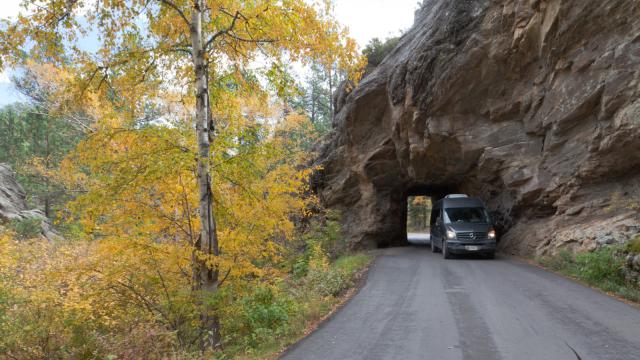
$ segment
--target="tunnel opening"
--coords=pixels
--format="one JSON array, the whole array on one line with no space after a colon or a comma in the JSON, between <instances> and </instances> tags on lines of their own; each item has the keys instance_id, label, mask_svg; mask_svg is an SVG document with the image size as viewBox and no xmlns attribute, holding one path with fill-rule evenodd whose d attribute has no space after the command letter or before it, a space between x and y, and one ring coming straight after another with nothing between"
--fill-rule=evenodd
<instances>
[{"instance_id":1,"label":"tunnel opening","mask_svg":"<svg viewBox=\"0 0 640 360\"><path fill-rule=\"evenodd\" d=\"M431 209L433 203L452 193L457 193L459 189L459 185L427 185L422 184L409 187L404 194L405 208L403 223L404 227L403 236L403 245L417 245L429 243Z\"/></svg>"},{"instance_id":2,"label":"tunnel opening","mask_svg":"<svg viewBox=\"0 0 640 360\"><path fill-rule=\"evenodd\" d=\"M411 244L417 245L429 243L430 225L430 219L432 204L430 196L419 195L413 196L407 196L407 214L406 221L407 241Z\"/></svg>"}]
</instances>

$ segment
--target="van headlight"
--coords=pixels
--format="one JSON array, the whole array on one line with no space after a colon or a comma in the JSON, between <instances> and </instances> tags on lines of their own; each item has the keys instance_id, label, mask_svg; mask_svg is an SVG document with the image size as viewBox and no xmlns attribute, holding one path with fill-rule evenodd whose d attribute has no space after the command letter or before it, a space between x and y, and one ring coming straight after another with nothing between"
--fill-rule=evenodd
<instances>
[{"instance_id":1,"label":"van headlight","mask_svg":"<svg viewBox=\"0 0 640 360\"><path fill-rule=\"evenodd\" d=\"M447 230L447 238L450 239L454 239L456 238L456 234L455 232L451 230Z\"/></svg>"},{"instance_id":2,"label":"van headlight","mask_svg":"<svg viewBox=\"0 0 640 360\"><path fill-rule=\"evenodd\" d=\"M488 232L488 238L490 239L494 239L496 238L496 234L495 229L494 231L493 229Z\"/></svg>"}]
</instances>

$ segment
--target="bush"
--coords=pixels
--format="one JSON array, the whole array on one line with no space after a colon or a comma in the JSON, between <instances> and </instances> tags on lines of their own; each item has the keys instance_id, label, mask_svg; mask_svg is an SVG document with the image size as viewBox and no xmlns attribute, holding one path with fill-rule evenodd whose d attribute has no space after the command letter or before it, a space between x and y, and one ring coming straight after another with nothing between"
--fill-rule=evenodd
<instances>
[{"instance_id":1,"label":"bush","mask_svg":"<svg viewBox=\"0 0 640 360\"><path fill-rule=\"evenodd\" d=\"M303 239L306 244L307 249L309 249L315 244L319 244L323 251L329 258L330 260L334 260L348 251L348 244L345 238L341 235L340 216L339 212L328 212L325 217L315 219L311 224L309 231L304 235Z\"/></svg>"},{"instance_id":2,"label":"bush","mask_svg":"<svg viewBox=\"0 0 640 360\"><path fill-rule=\"evenodd\" d=\"M379 38L374 38L364 47L363 53L367 58L368 64L373 67L378 66L387 55L396 47L399 42L400 38L398 37L391 37L384 40L380 40Z\"/></svg>"},{"instance_id":3,"label":"bush","mask_svg":"<svg viewBox=\"0 0 640 360\"><path fill-rule=\"evenodd\" d=\"M252 273L237 281L226 283L215 296L202 298L191 290L184 278L190 252L188 248L166 244L151 244L121 237L87 241L80 239L72 241L17 241L13 231L0 232L0 347L0 353L19 359L43 358L58 359L154 359L163 358L182 359L227 358L241 356L258 357L277 350L297 339L310 326L326 315L341 300L338 296L353 284L353 275L367 264L371 257L363 255L334 255L337 259L332 262L328 252L342 247L337 221L323 220L308 234L303 252L296 251L289 255L292 266L263 266L264 275L258 279ZM218 315L222 326L223 350L201 354L196 347L201 334L198 324L201 305Z\"/></svg>"},{"instance_id":4,"label":"bush","mask_svg":"<svg viewBox=\"0 0 640 360\"><path fill-rule=\"evenodd\" d=\"M275 337L283 335L288 331L289 325L289 319L296 309L295 303L289 295L281 292L277 288L270 286L263 285L257 287L250 293L242 298L241 303L241 313L235 325L239 335L243 338L242 342L246 347L253 348L257 348L263 343L271 341Z\"/></svg>"},{"instance_id":5,"label":"bush","mask_svg":"<svg viewBox=\"0 0 640 360\"><path fill-rule=\"evenodd\" d=\"M540 263L549 268L553 270L560 271L567 269L572 265L574 261L573 256L570 252L563 248L556 256L550 256L539 259Z\"/></svg>"},{"instance_id":6,"label":"bush","mask_svg":"<svg viewBox=\"0 0 640 360\"><path fill-rule=\"evenodd\" d=\"M28 219L12 220L9 224L9 228L14 231L17 237L21 239L31 239L37 237L42 231L42 219L38 218L26 218Z\"/></svg>"},{"instance_id":7,"label":"bush","mask_svg":"<svg viewBox=\"0 0 640 360\"><path fill-rule=\"evenodd\" d=\"M542 264L550 268L584 280L589 283L594 285L611 284L622 286L625 282L624 277L621 271L624 265L624 259L615 255L617 250L615 247L605 247L595 251L577 254L573 254L563 249L558 255L545 258L541 260Z\"/></svg>"},{"instance_id":8,"label":"bush","mask_svg":"<svg viewBox=\"0 0 640 360\"><path fill-rule=\"evenodd\" d=\"M620 285L624 285L625 281L621 271L624 265L623 258L615 256L613 247L605 247L597 251L577 254L575 257L575 267L574 272L580 275L590 283L611 282Z\"/></svg>"},{"instance_id":9,"label":"bush","mask_svg":"<svg viewBox=\"0 0 640 360\"><path fill-rule=\"evenodd\" d=\"M625 247L625 251L632 254L640 254L640 235L637 235L636 237L628 242Z\"/></svg>"},{"instance_id":10,"label":"bush","mask_svg":"<svg viewBox=\"0 0 640 360\"><path fill-rule=\"evenodd\" d=\"M297 257L291 266L292 275L297 279L305 277L308 273L310 261L313 256L318 256L317 251L321 251L327 257L326 261L335 260L348 251L348 243L341 235L340 214L336 212L329 212L324 216L320 216L311 220L308 230L302 236L302 242L303 246L302 255Z\"/></svg>"},{"instance_id":11,"label":"bush","mask_svg":"<svg viewBox=\"0 0 640 360\"><path fill-rule=\"evenodd\" d=\"M322 269L314 269L309 271L307 278L311 286L316 293L322 296L337 296L351 284L344 273L336 269L320 270Z\"/></svg>"},{"instance_id":12,"label":"bush","mask_svg":"<svg viewBox=\"0 0 640 360\"><path fill-rule=\"evenodd\" d=\"M628 282L624 275L624 258L618 255L620 248L613 246L602 248L592 252L573 254L565 250L561 251L558 255L543 258L539 260L541 264L551 269L570 276L574 277L603 290L615 293L631 300L638 301L640 298L640 291L635 283Z\"/></svg>"},{"instance_id":13,"label":"bush","mask_svg":"<svg viewBox=\"0 0 640 360\"><path fill-rule=\"evenodd\" d=\"M315 245L311 250L311 257L309 263L308 273L306 279L314 292L322 296L337 296L353 285L353 275L370 261L370 257L362 254L356 255L344 255L338 258L333 264L329 264L328 258L319 245Z\"/></svg>"}]
</instances>

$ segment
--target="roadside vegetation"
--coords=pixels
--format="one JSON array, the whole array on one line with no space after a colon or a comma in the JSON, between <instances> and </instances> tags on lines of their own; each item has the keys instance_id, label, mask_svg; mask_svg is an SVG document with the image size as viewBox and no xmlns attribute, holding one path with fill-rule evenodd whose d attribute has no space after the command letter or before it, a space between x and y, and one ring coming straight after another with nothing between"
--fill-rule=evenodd
<instances>
[{"instance_id":1,"label":"roadside vegetation","mask_svg":"<svg viewBox=\"0 0 640 360\"><path fill-rule=\"evenodd\" d=\"M199 305L190 291L190 285L180 274L189 256L166 244L149 244L112 240L96 242L79 239L49 243L37 238L17 240L6 229L0 236L0 326L0 353L15 359L62 359L67 358L88 359L221 358L273 358L284 348L297 340L342 302L373 257L365 254L348 254L336 244L340 242L337 215L331 214L330 218L317 216L310 220L310 226L289 242L292 251L283 253L281 261L261 268L270 272L270 277L254 277L253 281L237 281L222 288L217 297L208 299L206 306L215 309L222 319L222 342L217 350L203 352L196 346Z\"/></svg>"},{"instance_id":2,"label":"roadside vegetation","mask_svg":"<svg viewBox=\"0 0 640 360\"><path fill-rule=\"evenodd\" d=\"M625 247L625 251L630 254L639 255L640 255L640 235L637 235L637 236L628 242Z\"/></svg>"},{"instance_id":3,"label":"roadside vegetation","mask_svg":"<svg viewBox=\"0 0 640 360\"><path fill-rule=\"evenodd\" d=\"M566 250L560 251L557 255L538 258L537 261L544 267L576 279L596 288L634 302L640 303L640 284L624 275L626 271L630 271L626 264L627 254L640 254L640 236L623 246L608 246L602 247L592 252L574 254Z\"/></svg>"},{"instance_id":4,"label":"roadside vegetation","mask_svg":"<svg viewBox=\"0 0 640 360\"><path fill-rule=\"evenodd\" d=\"M334 20L330 2L274 1L165 0L92 2L57 0L45 2L26 0L23 14L0 25L0 70L11 69L16 87L27 101L0 109L0 161L11 164L28 196L29 206L43 210L61 237L54 239L42 238L40 220L31 219L0 222L0 359L221 359L270 357L294 341L341 302L372 258L368 254L352 254L340 234L339 215L323 210L308 186L315 144L329 131L333 110L332 93L343 80L356 85L366 61L344 27ZM94 31L100 34L95 51L82 50L83 35ZM308 78L296 79L293 67L307 67Z\"/></svg>"},{"instance_id":5,"label":"roadside vegetation","mask_svg":"<svg viewBox=\"0 0 640 360\"><path fill-rule=\"evenodd\" d=\"M297 341L311 330L350 295L348 291L354 288L373 258L371 255L363 253L349 253L340 234L339 215L330 211L326 216L316 217L306 224L306 229L299 239L297 255L288 259L285 265L287 272L273 287L256 287L250 295L241 300L243 313L240 317L241 321L229 324L228 331L233 340L224 356L246 358L274 358L284 349Z\"/></svg>"}]
</instances>

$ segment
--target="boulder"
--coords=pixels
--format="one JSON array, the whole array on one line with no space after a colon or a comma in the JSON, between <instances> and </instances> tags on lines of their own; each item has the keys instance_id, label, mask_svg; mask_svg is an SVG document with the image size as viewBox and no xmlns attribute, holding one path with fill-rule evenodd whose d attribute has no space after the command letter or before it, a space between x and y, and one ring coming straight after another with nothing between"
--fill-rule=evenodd
<instances>
[{"instance_id":1,"label":"boulder","mask_svg":"<svg viewBox=\"0 0 640 360\"><path fill-rule=\"evenodd\" d=\"M389 55L350 92L341 90L335 104L334 128L317 161L323 168L314 178L314 188L325 205L344 210L343 229L354 248L405 244L406 240L406 196L412 193L438 197L448 192L462 192L481 197L487 204L499 230L501 251L523 255L539 255L555 251L560 247L591 250L601 243L617 242L640 223L640 36L640 2L633 0L588 1L574 0L427 0L416 14L415 23Z\"/></svg>"}]
</instances>

